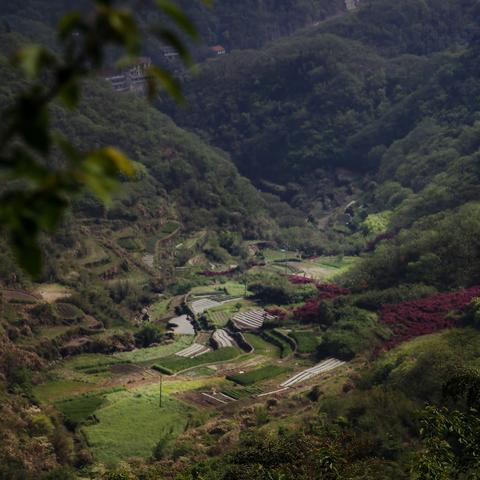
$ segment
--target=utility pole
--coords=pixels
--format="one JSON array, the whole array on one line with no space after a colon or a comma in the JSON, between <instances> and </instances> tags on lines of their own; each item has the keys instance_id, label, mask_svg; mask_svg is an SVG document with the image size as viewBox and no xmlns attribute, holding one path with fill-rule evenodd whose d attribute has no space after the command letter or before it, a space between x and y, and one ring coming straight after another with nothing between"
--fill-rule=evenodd
<instances>
[{"instance_id":1,"label":"utility pole","mask_svg":"<svg viewBox=\"0 0 480 480\"><path fill-rule=\"evenodd\" d=\"M163 375L160 375L159 392L159 407L162 408L162 391Z\"/></svg>"}]
</instances>

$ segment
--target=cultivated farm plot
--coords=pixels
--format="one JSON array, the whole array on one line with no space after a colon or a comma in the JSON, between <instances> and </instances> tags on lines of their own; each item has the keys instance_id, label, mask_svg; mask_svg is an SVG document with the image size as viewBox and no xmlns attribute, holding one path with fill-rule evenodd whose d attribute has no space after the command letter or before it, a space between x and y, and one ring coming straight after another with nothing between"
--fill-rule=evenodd
<instances>
[{"instance_id":1,"label":"cultivated farm plot","mask_svg":"<svg viewBox=\"0 0 480 480\"><path fill-rule=\"evenodd\" d=\"M222 311L218 311L216 312L209 312L209 317L214 324L218 326L223 326L227 324L231 316L227 313L229 312Z\"/></svg>"},{"instance_id":2,"label":"cultivated farm plot","mask_svg":"<svg viewBox=\"0 0 480 480\"><path fill-rule=\"evenodd\" d=\"M208 352L193 358L180 357L175 355L160 360L159 364L153 366L154 369L170 375L177 372L204 365L208 365L218 363L224 363L229 362L245 354L240 348L234 347L228 347Z\"/></svg>"},{"instance_id":3,"label":"cultivated farm plot","mask_svg":"<svg viewBox=\"0 0 480 480\"><path fill-rule=\"evenodd\" d=\"M289 369L283 366L277 365L268 365L246 373L239 373L232 375L228 375L227 379L240 385L245 386L249 386L262 381L271 379L276 377L288 371Z\"/></svg>"},{"instance_id":4,"label":"cultivated farm plot","mask_svg":"<svg viewBox=\"0 0 480 480\"><path fill-rule=\"evenodd\" d=\"M177 356L185 358L195 358L206 353L211 351L211 348L195 343L190 346L176 353Z\"/></svg>"},{"instance_id":5,"label":"cultivated farm plot","mask_svg":"<svg viewBox=\"0 0 480 480\"><path fill-rule=\"evenodd\" d=\"M284 388L288 388L293 386L301 382L303 382L321 374L334 369L346 363L335 358L329 358L317 365L308 369L298 373L281 384L280 386Z\"/></svg>"},{"instance_id":6,"label":"cultivated farm plot","mask_svg":"<svg viewBox=\"0 0 480 480\"><path fill-rule=\"evenodd\" d=\"M221 303L216 301L209 298L200 298L202 299L194 300L191 304L191 308L192 312L196 315L199 315L210 309L221 305Z\"/></svg>"},{"instance_id":7,"label":"cultivated farm plot","mask_svg":"<svg viewBox=\"0 0 480 480\"><path fill-rule=\"evenodd\" d=\"M199 424L203 423L207 418L204 412L175 398L177 394L202 388L206 388L216 381L210 380L179 380L175 381L165 381L163 385L162 408L159 408L159 388L157 383L123 391L113 393L106 396L106 402L94 412L98 422L90 425L85 425L83 429L96 461L108 464L114 464L129 457L149 457L155 445L159 439L167 435L173 440L184 432L190 417L194 417Z\"/></svg>"},{"instance_id":8,"label":"cultivated farm plot","mask_svg":"<svg viewBox=\"0 0 480 480\"><path fill-rule=\"evenodd\" d=\"M8 289L2 289L1 294L7 302L18 303L36 303L40 300L38 297L27 292L22 290Z\"/></svg>"},{"instance_id":9,"label":"cultivated farm plot","mask_svg":"<svg viewBox=\"0 0 480 480\"><path fill-rule=\"evenodd\" d=\"M203 400L210 404L217 406L226 405L236 401L236 399L229 396L221 392L200 392L203 398Z\"/></svg>"},{"instance_id":10,"label":"cultivated farm plot","mask_svg":"<svg viewBox=\"0 0 480 480\"><path fill-rule=\"evenodd\" d=\"M222 348L235 346L235 343L233 339L228 333L228 332L222 329L215 331L212 336L214 340L218 343L219 348Z\"/></svg>"},{"instance_id":11,"label":"cultivated farm plot","mask_svg":"<svg viewBox=\"0 0 480 480\"><path fill-rule=\"evenodd\" d=\"M232 317L232 321L236 327L240 330L258 330L262 327L265 320L272 320L275 318L264 310L250 310L252 311L240 312L236 314Z\"/></svg>"}]
</instances>

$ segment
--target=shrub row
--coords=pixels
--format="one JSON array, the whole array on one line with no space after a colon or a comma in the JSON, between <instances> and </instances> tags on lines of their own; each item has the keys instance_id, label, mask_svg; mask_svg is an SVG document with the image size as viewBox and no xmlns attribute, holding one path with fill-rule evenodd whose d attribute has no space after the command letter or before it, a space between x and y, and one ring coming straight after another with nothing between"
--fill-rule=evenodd
<instances>
[{"instance_id":1,"label":"shrub row","mask_svg":"<svg viewBox=\"0 0 480 480\"><path fill-rule=\"evenodd\" d=\"M152 368L157 371L161 373L169 375L173 375L174 372L171 370L167 368L160 365L153 365Z\"/></svg>"}]
</instances>

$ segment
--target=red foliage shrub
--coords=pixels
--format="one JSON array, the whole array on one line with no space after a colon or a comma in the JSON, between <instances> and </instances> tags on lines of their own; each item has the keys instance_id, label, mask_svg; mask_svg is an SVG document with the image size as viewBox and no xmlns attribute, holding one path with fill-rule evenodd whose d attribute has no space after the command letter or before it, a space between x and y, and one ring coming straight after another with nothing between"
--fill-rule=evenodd
<instances>
[{"instance_id":1,"label":"red foliage shrub","mask_svg":"<svg viewBox=\"0 0 480 480\"><path fill-rule=\"evenodd\" d=\"M301 285L306 284L310 284L315 283L315 280L308 277L306 277L298 275L290 275L289 274L288 279L291 283Z\"/></svg>"},{"instance_id":2,"label":"red foliage shrub","mask_svg":"<svg viewBox=\"0 0 480 480\"><path fill-rule=\"evenodd\" d=\"M267 313L281 320L285 320L288 316L288 312L285 308L277 307L266 308L265 310Z\"/></svg>"},{"instance_id":3,"label":"red foliage shrub","mask_svg":"<svg viewBox=\"0 0 480 480\"><path fill-rule=\"evenodd\" d=\"M302 323L313 323L317 321L319 314L319 309L321 301L318 297L314 299L308 299L304 305L295 309L294 313L295 319Z\"/></svg>"},{"instance_id":4,"label":"red foliage shrub","mask_svg":"<svg viewBox=\"0 0 480 480\"><path fill-rule=\"evenodd\" d=\"M331 299L335 298L339 296L348 295L351 293L349 289L341 287L337 285L333 284L318 284L317 282L316 286L319 292L319 295L322 300L327 299Z\"/></svg>"},{"instance_id":5,"label":"red foliage shrub","mask_svg":"<svg viewBox=\"0 0 480 480\"><path fill-rule=\"evenodd\" d=\"M315 285L319 292L319 297L322 299L331 299L343 295L348 295L351 293L350 290L334 284L327 284L317 283L314 279L298 275L289 275L288 278L291 283L299 285L311 284L315 284Z\"/></svg>"},{"instance_id":6,"label":"red foliage shrub","mask_svg":"<svg viewBox=\"0 0 480 480\"><path fill-rule=\"evenodd\" d=\"M380 320L381 323L388 326L392 330L393 335L382 347L387 350L418 336L434 333L440 330L453 327L456 322L455 318L448 317L448 313L461 312L466 308L473 298L480 296L480 285L466 290L462 290L451 293L442 293L418 300L404 302L397 304L387 304L382 306Z\"/></svg>"},{"instance_id":7,"label":"red foliage shrub","mask_svg":"<svg viewBox=\"0 0 480 480\"><path fill-rule=\"evenodd\" d=\"M368 243L366 248L367 252L373 252L378 244L383 241L388 241L394 239L398 234L398 230L393 230L395 231L383 233L379 235L373 240L369 242Z\"/></svg>"},{"instance_id":8,"label":"red foliage shrub","mask_svg":"<svg viewBox=\"0 0 480 480\"><path fill-rule=\"evenodd\" d=\"M351 294L350 290L334 284L326 284L318 283L314 280L309 278L296 275L291 275L287 278L294 284L315 284L318 291L318 297L308 300L305 304L294 311L294 315L297 320L303 323L312 323L318 321L320 303L324 300L333 299L339 296Z\"/></svg>"},{"instance_id":9,"label":"red foliage shrub","mask_svg":"<svg viewBox=\"0 0 480 480\"><path fill-rule=\"evenodd\" d=\"M224 271L209 271L207 270L200 272L200 275L208 277L224 276L233 274L238 268L239 267L233 267L229 269Z\"/></svg>"}]
</instances>

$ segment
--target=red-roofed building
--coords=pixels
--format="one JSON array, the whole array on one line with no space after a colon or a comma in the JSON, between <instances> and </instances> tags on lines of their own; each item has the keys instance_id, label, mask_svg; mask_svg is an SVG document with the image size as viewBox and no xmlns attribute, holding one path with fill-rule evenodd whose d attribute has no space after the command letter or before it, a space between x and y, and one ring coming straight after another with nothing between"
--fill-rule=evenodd
<instances>
[{"instance_id":1,"label":"red-roofed building","mask_svg":"<svg viewBox=\"0 0 480 480\"><path fill-rule=\"evenodd\" d=\"M226 51L224 47L220 45L216 45L209 48L209 49L213 54L218 55L225 55L226 53Z\"/></svg>"}]
</instances>

